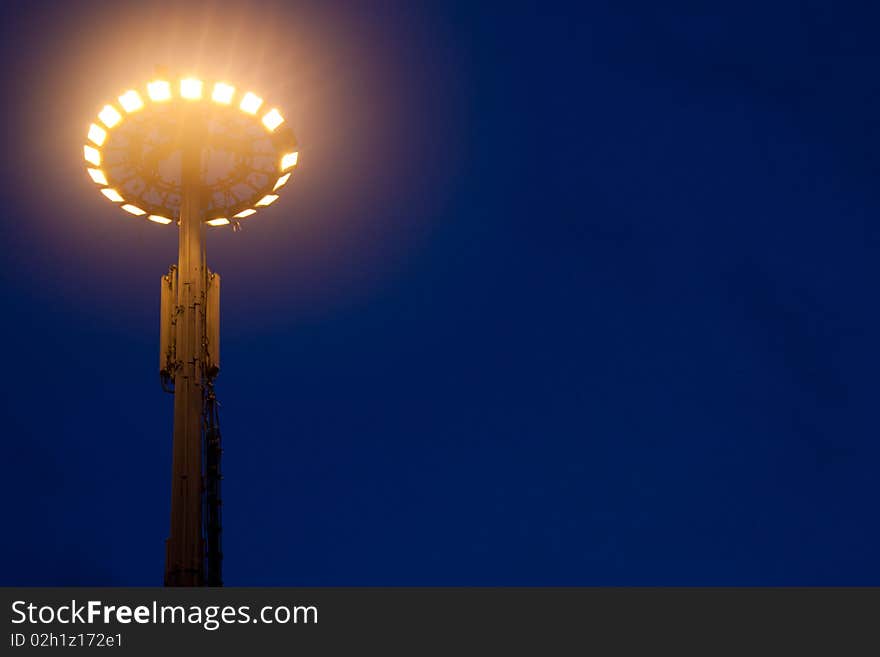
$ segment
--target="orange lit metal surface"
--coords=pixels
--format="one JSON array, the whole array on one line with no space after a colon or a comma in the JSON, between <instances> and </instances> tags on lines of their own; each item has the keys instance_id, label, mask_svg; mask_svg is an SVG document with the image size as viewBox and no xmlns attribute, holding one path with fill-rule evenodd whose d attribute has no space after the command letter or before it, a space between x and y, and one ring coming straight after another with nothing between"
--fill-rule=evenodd
<instances>
[{"instance_id":1,"label":"orange lit metal surface","mask_svg":"<svg viewBox=\"0 0 880 657\"><path fill-rule=\"evenodd\" d=\"M102 106L95 121L89 125L83 153L88 175L104 196L127 212L159 225L176 224L180 216L180 163L181 135L194 125L202 132L206 157L204 186L209 196L204 211L209 226L231 225L278 200L277 191L287 184L298 161L295 138L279 109L264 107L263 99L251 91L239 92L237 87L225 81L210 81L191 76L180 78L156 79L118 94L114 103Z\"/></svg>"}]
</instances>

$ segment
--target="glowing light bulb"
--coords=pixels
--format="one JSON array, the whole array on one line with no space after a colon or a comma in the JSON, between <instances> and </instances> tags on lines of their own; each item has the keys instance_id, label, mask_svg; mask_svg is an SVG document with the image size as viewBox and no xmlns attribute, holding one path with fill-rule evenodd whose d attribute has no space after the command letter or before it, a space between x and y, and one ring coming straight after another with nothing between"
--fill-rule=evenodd
<instances>
[{"instance_id":1,"label":"glowing light bulb","mask_svg":"<svg viewBox=\"0 0 880 657\"><path fill-rule=\"evenodd\" d=\"M245 112L251 114L256 114L262 104L263 100L251 92L247 92L240 103L240 109Z\"/></svg>"},{"instance_id":2,"label":"glowing light bulb","mask_svg":"<svg viewBox=\"0 0 880 657\"><path fill-rule=\"evenodd\" d=\"M107 136L107 132L99 126L94 123L90 125L88 133L88 139L94 143L98 146L102 146Z\"/></svg>"},{"instance_id":3,"label":"glowing light bulb","mask_svg":"<svg viewBox=\"0 0 880 657\"><path fill-rule=\"evenodd\" d=\"M171 87L169 82L165 80L155 80L147 84L148 94L150 99L156 102L166 101L171 99Z\"/></svg>"},{"instance_id":4,"label":"glowing light bulb","mask_svg":"<svg viewBox=\"0 0 880 657\"><path fill-rule=\"evenodd\" d=\"M111 188L101 189L101 193L114 203L120 203L124 201L123 197L114 189Z\"/></svg>"},{"instance_id":5,"label":"glowing light bulb","mask_svg":"<svg viewBox=\"0 0 880 657\"><path fill-rule=\"evenodd\" d=\"M105 105L98 114L99 118L108 128L112 128L122 120L122 115L111 105Z\"/></svg>"},{"instance_id":6,"label":"glowing light bulb","mask_svg":"<svg viewBox=\"0 0 880 657\"><path fill-rule=\"evenodd\" d=\"M280 124L284 122L284 119L278 110L273 108L267 114L263 116L262 121L263 123L269 131L274 131Z\"/></svg>"},{"instance_id":7,"label":"glowing light bulb","mask_svg":"<svg viewBox=\"0 0 880 657\"><path fill-rule=\"evenodd\" d=\"M202 88L203 84L201 80L194 78L185 78L180 81L180 92L182 97L189 100L199 100L202 96Z\"/></svg>"},{"instance_id":8,"label":"glowing light bulb","mask_svg":"<svg viewBox=\"0 0 880 657\"><path fill-rule=\"evenodd\" d=\"M257 207L264 207L269 205L278 199L278 195L270 195L265 196L258 201L255 205Z\"/></svg>"},{"instance_id":9,"label":"glowing light bulb","mask_svg":"<svg viewBox=\"0 0 880 657\"><path fill-rule=\"evenodd\" d=\"M84 153L84 159L95 166L100 166L101 162L101 155L99 151L95 148L87 145L83 147Z\"/></svg>"},{"instance_id":10,"label":"glowing light bulb","mask_svg":"<svg viewBox=\"0 0 880 657\"><path fill-rule=\"evenodd\" d=\"M220 82L215 84L212 94L212 100L222 104L230 104L236 87Z\"/></svg>"},{"instance_id":11,"label":"glowing light bulb","mask_svg":"<svg viewBox=\"0 0 880 657\"><path fill-rule=\"evenodd\" d=\"M284 171L296 165L298 160L298 152L293 152L283 155L281 162L281 170Z\"/></svg>"},{"instance_id":12,"label":"glowing light bulb","mask_svg":"<svg viewBox=\"0 0 880 657\"><path fill-rule=\"evenodd\" d=\"M109 184L104 173L100 169L96 169L88 168L87 171L91 179L97 184L103 185L105 186Z\"/></svg>"},{"instance_id":13,"label":"glowing light bulb","mask_svg":"<svg viewBox=\"0 0 880 657\"><path fill-rule=\"evenodd\" d=\"M126 112L131 113L143 108L144 104L139 94L134 90L129 90L118 98L120 104Z\"/></svg>"},{"instance_id":14,"label":"glowing light bulb","mask_svg":"<svg viewBox=\"0 0 880 657\"><path fill-rule=\"evenodd\" d=\"M134 215L141 216L147 213L146 211L136 206L130 204L122 205L122 209Z\"/></svg>"}]
</instances>

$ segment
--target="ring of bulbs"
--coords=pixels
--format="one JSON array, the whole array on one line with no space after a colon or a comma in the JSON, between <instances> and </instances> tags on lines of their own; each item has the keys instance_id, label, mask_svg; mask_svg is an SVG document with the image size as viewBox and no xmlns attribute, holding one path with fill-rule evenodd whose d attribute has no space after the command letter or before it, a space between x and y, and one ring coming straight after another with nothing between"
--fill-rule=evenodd
<instances>
[{"instance_id":1,"label":"ring of bulbs","mask_svg":"<svg viewBox=\"0 0 880 657\"><path fill-rule=\"evenodd\" d=\"M298 162L298 153L295 149L296 141L291 130L282 126L284 119L277 107L265 111L263 99L251 91L239 95L235 87L224 82L215 82L211 88L202 79L187 77L179 80L176 85L165 79L153 80L146 85L145 94L136 89L129 89L118 97L118 104L107 104L99 112L97 121L90 124L87 135L88 143L82 148L88 175L107 199L129 213L159 224L170 224L179 221L179 212L175 213L165 205L140 201L138 205L127 201L122 194L125 190L109 175L102 148L110 142L114 129L124 124L130 116L175 103L210 103L214 109L226 108L253 119L268 138L273 152L269 154L277 164L277 169L261 171L267 178L268 182L256 189L256 193L245 199L238 199L223 212L208 211L203 221L211 226L224 226L250 216L278 199L277 191L288 182Z\"/></svg>"}]
</instances>

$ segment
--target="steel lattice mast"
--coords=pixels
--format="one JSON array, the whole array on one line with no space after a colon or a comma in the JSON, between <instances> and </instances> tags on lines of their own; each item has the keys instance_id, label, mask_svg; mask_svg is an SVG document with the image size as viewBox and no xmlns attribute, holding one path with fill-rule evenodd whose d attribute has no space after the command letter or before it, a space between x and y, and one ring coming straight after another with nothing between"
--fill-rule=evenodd
<instances>
[{"instance_id":1,"label":"steel lattice mast","mask_svg":"<svg viewBox=\"0 0 880 657\"><path fill-rule=\"evenodd\" d=\"M127 212L159 224L178 225L178 261L162 279L159 367L164 389L174 393L170 531L166 544L165 585L170 586L222 586L220 467L221 449L218 406L212 385L219 370L219 276L207 269L205 249L206 226L241 226L238 222L277 200L277 191L288 182L298 159L295 138L276 107L262 114L263 99L251 92L238 95L234 86L216 81L209 99L203 92L204 81L189 76L179 80L178 94L168 79L156 79L146 85L147 103L136 88L117 97L122 110L109 103L99 111L98 122L90 124L84 154L90 179L101 187L102 194Z\"/></svg>"}]
</instances>

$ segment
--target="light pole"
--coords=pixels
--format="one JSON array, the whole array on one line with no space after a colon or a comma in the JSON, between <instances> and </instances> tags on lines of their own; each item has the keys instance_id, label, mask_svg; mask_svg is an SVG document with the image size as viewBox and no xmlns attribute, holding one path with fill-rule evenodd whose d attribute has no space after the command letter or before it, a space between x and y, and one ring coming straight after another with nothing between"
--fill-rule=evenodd
<instances>
[{"instance_id":1,"label":"light pole","mask_svg":"<svg viewBox=\"0 0 880 657\"><path fill-rule=\"evenodd\" d=\"M278 199L277 191L288 182L298 159L295 137L278 110L261 111L263 100L251 91L240 95L232 85L219 81L209 85L199 78L187 77L173 81L164 75L146 84L145 91L131 88L118 97L118 104L105 105L89 128L84 154L90 179L99 186L104 196L127 212L159 224L177 224L179 237L178 262L162 279L160 303L160 374L164 389L174 394L170 533L166 545L165 585L172 586L222 586L222 560L220 514L220 435L213 381L219 370L219 276L207 270L205 252L206 226L240 228L240 221Z\"/></svg>"}]
</instances>

